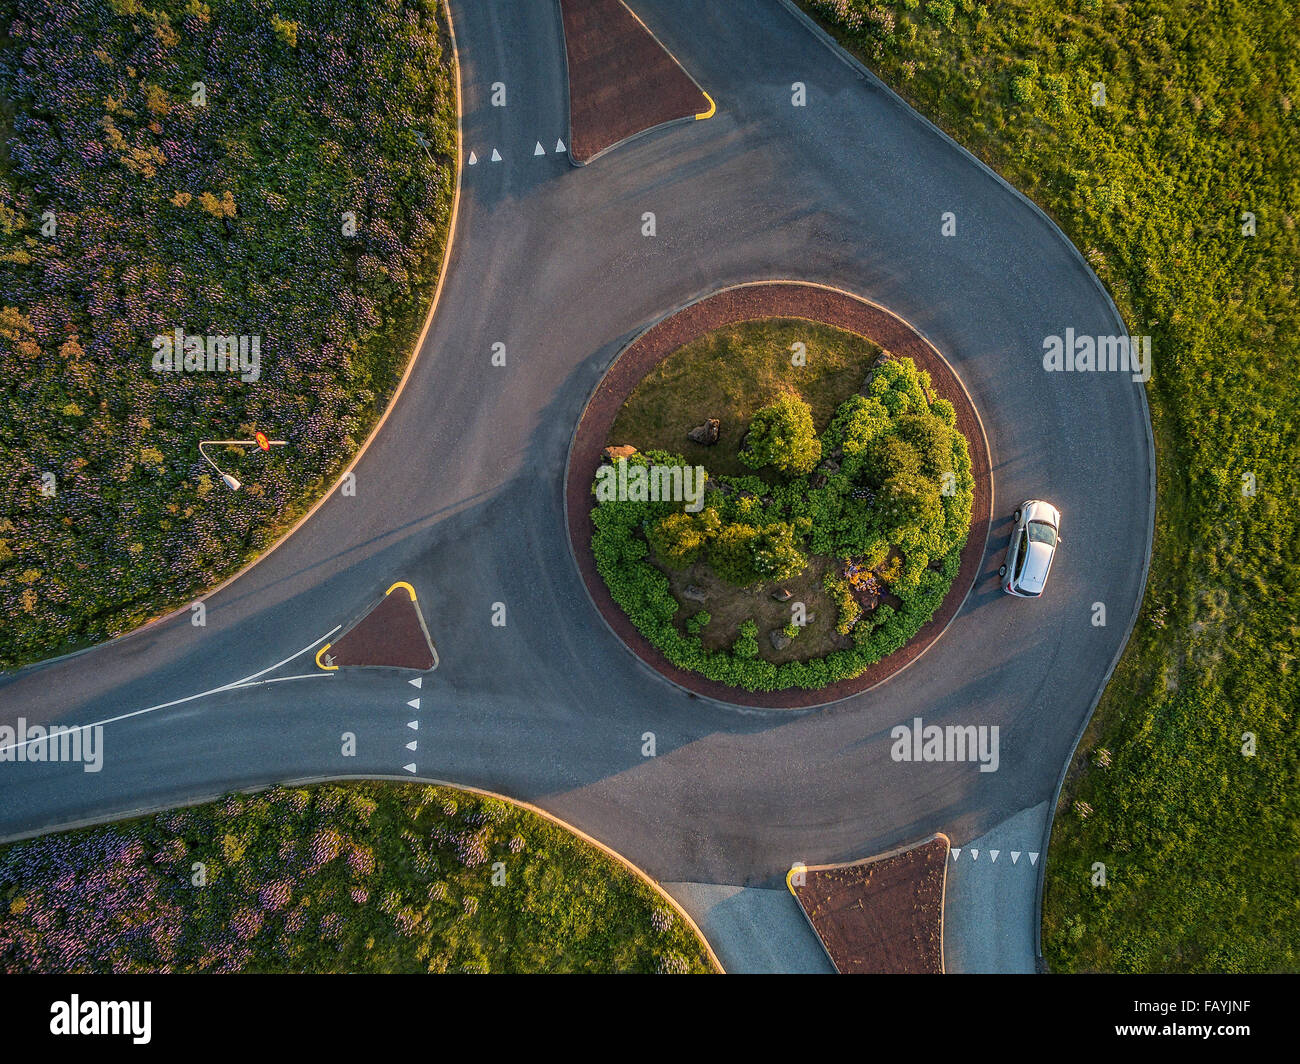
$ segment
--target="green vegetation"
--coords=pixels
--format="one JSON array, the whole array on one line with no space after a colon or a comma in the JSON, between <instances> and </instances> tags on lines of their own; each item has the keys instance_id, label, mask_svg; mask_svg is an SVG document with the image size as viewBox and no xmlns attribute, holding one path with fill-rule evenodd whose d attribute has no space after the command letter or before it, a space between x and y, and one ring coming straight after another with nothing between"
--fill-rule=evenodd
<instances>
[{"instance_id":1,"label":"green vegetation","mask_svg":"<svg viewBox=\"0 0 1300 1064\"><path fill-rule=\"evenodd\" d=\"M1300 434L1296 433L1300 244L1294 212L1300 196L1300 25L1289 0L1200 4L1184 0L1107 0L869 3L858 0L815 0L806 5L898 91L1037 201L1058 221L1107 285L1134 333L1153 335L1155 369L1147 390L1158 448L1159 504L1152 569L1140 621L1071 768L1059 808L1047 867L1043 951L1057 970L1258 971L1300 969L1300 895L1296 891L1300 757L1296 656L1300 574ZM1106 887L1091 885L1096 861L1106 865ZM1105 106L1093 106L1097 83L1104 85Z\"/></svg>"},{"instance_id":2,"label":"green vegetation","mask_svg":"<svg viewBox=\"0 0 1300 1064\"><path fill-rule=\"evenodd\" d=\"M6 489L0 507L0 665L6 668L113 636L195 596L265 549L312 502L355 452L396 387L431 299L449 229L456 156L455 71L440 0L284 0L273 7L255 0L86 0L76 3L0 0L0 136L0 459ZM219 335L258 342L258 370L161 371L154 342L178 329L214 357ZM197 451L202 439L248 439L258 428L289 443L271 452L216 448L216 461L245 485L229 492Z\"/></svg>"},{"instance_id":3,"label":"green vegetation","mask_svg":"<svg viewBox=\"0 0 1300 1064\"><path fill-rule=\"evenodd\" d=\"M851 351L864 352L865 341L827 331L819 337L842 356L814 374L815 360L758 388L746 372L790 360L785 324L762 321L728 328L724 338L709 336L674 353L629 398L609 439L628 444L627 425L655 425L654 439L682 440L690 427L717 413L740 465L760 467L770 476L716 474L709 482L698 513L684 512L680 502L609 498L597 488L592 547L598 569L616 601L646 637L675 664L717 681L752 690L820 687L855 675L908 641L938 608L955 578L970 522L973 486L969 454L949 401L931 396L931 379L908 359L879 358L864 380L860 362L850 378ZM629 471L639 466L683 464L679 455L648 448L629 459ZM833 412L819 435L803 386ZM864 602L835 574L861 568ZM808 616L796 618L788 602L801 603ZM704 598L708 611L683 604ZM723 394L734 398L720 409L714 405ZM879 582L866 576L872 567L880 567ZM745 357L716 358L721 349ZM759 618L768 637L759 639Z\"/></svg>"},{"instance_id":4,"label":"green vegetation","mask_svg":"<svg viewBox=\"0 0 1300 1064\"><path fill-rule=\"evenodd\" d=\"M692 464L705 464L712 474L745 475L755 471L740 458L743 430L753 412L792 389L809 405L815 430L825 429L839 404L858 390L867 371L881 353L879 346L860 336L823 324L802 319L770 318L717 329L677 350L643 379L616 418L608 441L613 444L635 443L641 450L680 453ZM710 417L720 419L722 435L714 446L704 446L687 441L685 432ZM806 365L792 363L794 344L804 344ZM765 480L773 474L759 470Z\"/></svg>"},{"instance_id":5,"label":"green vegetation","mask_svg":"<svg viewBox=\"0 0 1300 1064\"><path fill-rule=\"evenodd\" d=\"M622 864L548 820L505 801L440 787L367 782L229 796L213 803L116 824L18 842L0 848L0 970L11 972L479 972L706 972L714 969L699 938L665 898Z\"/></svg>"}]
</instances>

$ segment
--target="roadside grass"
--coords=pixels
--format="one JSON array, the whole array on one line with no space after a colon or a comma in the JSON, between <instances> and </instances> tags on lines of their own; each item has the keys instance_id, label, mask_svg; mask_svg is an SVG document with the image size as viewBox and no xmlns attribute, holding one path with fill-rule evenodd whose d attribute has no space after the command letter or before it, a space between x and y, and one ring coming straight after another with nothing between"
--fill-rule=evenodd
<instances>
[{"instance_id":1,"label":"roadside grass","mask_svg":"<svg viewBox=\"0 0 1300 1064\"><path fill-rule=\"evenodd\" d=\"M1300 848L1297 647L1300 463L1296 416L1300 370L1297 205L1300 201L1300 27L1287 0L1210 6L1171 0L1132 5L1102 0L1013 0L994 6L959 0L869 4L856 0L802 0L803 6L907 100L1037 201L1062 227L1108 287L1133 333L1152 335L1155 369L1147 389L1158 456L1158 507L1151 571L1139 622L1068 771L1048 856L1042 933L1044 954L1057 971L1293 971L1300 967L1300 911L1296 857ZM1105 85L1105 106L1092 105L1097 83Z\"/></svg>"},{"instance_id":2,"label":"roadside grass","mask_svg":"<svg viewBox=\"0 0 1300 1064\"><path fill-rule=\"evenodd\" d=\"M542 817L506 801L435 786L361 781L227 796L211 804L0 846L0 972L80 973L209 972L365 973L706 972L714 970L702 942L661 894L608 855Z\"/></svg>"},{"instance_id":3,"label":"roadside grass","mask_svg":"<svg viewBox=\"0 0 1300 1064\"><path fill-rule=\"evenodd\" d=\"M824 431L838 405L858 390L881 349L869 340L834 327L802 319L772 318L745 322L715 330L675 351L648 375L630 395L611 428L608 445L632 444L642 451L659 450L682 456L690 464L703 464L711 475L752 476L756 472L738 459L744 431L753 413L788 389L799 393L811 407L815 432ZM686 433L709 418L720 419L720 438L714 446L705 446L688 441ZM792 365L792 346L798 342L806 346L806 365Z\"/></svg>"}]
</instances>

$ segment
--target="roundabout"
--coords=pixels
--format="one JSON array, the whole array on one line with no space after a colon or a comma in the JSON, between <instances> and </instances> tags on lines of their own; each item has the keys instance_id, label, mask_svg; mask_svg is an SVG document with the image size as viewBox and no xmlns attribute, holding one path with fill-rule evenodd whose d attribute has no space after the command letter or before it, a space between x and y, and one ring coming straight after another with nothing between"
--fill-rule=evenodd
<instances>
[{"instance_id":1,"label":"roundabout","mask_svg":"<svg viewBox=\"0 0 1300 1064\"><path fill-rule=\"evenodd\" d=\"M640 0L635 11L717 102L717 114L635 139L582 168L533 148L566 132L567 88L555 5L452 4L462 90L463 163L457 222L440 301L383 426L354 461L355 496L335 491L268 556L208 598L206 628L174 616L125 638L0 678L3 719L106 725L103 772L58 763L6 765L0 781L0 837L15 837L290 780L395 775L480 788L537 805L625 856L681 901L730 970L797 970L805 925L784 885L791 864L842 864L943 832L962 853L948 871L947 970L1033 970L1039 874L1057 781L1137 616L1151 541L1154 459L1142 390L1124 374L1042 372L1042 339L1068 325L1084 336L1129 332L1081 256L1042 213L877 84L841 62L781 4L764 0L737 13L669 0ZM592 480L609 431L573 431L688 339L665 310L701 304L720 326L729 317L812 317L857 333L928 370L942 393L941 350L984 425L958 421L976 467L986 438L989 497L974 493L971 527L953 591L930 623L944 638L922 655L919 636L886 661L910 654L911 665L874 690L803 692L821 711L791 712L668 684L610 630L622 613L591 609L605 585L583 567ZM419 690L385 669L314 670L310 658L398 580L416 592L440 661ZM1051 497L1071 528L1044 599L1027 604L1000 593L996 572L1008 543L1011 505L994 514L991 480L1004 501ZM892 758L891 729L920 718L928 725L999 728L999 766ZM791 109L785 85L753 78L755 47L783 80L806 79L814 106ZM752 280L794 275L839 289L781 282L800 298L785 307L762 303ZM985 847L1027 852L1019 863L988 865ZM952 209L962 219L958 237L942 238L940 215ZM511 106L492 107L492 85L511 81ZM857 327L828 308L839 302L873 321ZM1108 626L1091 624L1094 602L1108 605ZM644 213L658 212L657 236L642 235ZM340 753L343 733L357 736L355 757Z\"/></svg>"},{"instance_id":2,"label":"roundabout","mask_svg":"<svg viewBox=\"0 0 1300 1064\"><path fill-rule=\"evenodd\" d=\"M784 281L735 285L692 302L652 324L621 351L583 410L570 450L566 474L566 517L571 549L588 593L605 623L645 663L682 689L720 701L761 708L806 708L837 701L877 686L919 657L940 637L970 591L987 540L993 495L988 444L977 411L959 377L937 349L903 319L866 300L830 286ZM895 567L904 560L885 537L849 537L836 548L843 560L825 566L826 592L840 601L839 623L829 636L828 655L811 660L779 655L804 627L801 608L783 633L746 630L750 664L702 644L701 632L716 626L709 608L668 625L668 616L692 598L708 607L703 588L675 579L670 597L660 575L672 568L653 556L648 561L618 560L629 549L592 519L602 508L592 505L592 481L618 467L625 483L628 446L616 435L621 416L652 374L688 353L682 350L729 327L773 320L823 324L861 341L875 354L861 361L867 371L860 390L836 406L836 426L890 391L879 375L914 378L915 404L931 417L926 400L934 400L961 441L960 482L947 459L929 473L941 481L946 506L960 495L962 520L968 529L945 556L919 561L912 581L938 586L941 572L948 584L930 593L923 609L904 611L899 624L892 616L904 603L876 579L888 554ZM816 451L800 478L786 486L789 504L817 536L800 498L828 492L828 479L835 479L840 497L830 496L844 520L865 520L885 507L891 492L874 501L875 491L850 482L844 473L869 443L844 439L829 428L824 441L809 441ZM733 486L727 478L709 481L710 489L692 508L718 525L718 506L734 511L737 505L760 516L780 488L745 479ZM743 612L772 596L784 603L793 596L783 584L809 566L810 559L796 554L796 561L773 581L751 572L738 593L713 582ZM807 345L795 342L791 365L768 397L793 395L791 382L806 377ZM678 364L674 394L680 399L702 390L691 366ZM866 619L901 634L868 645ZM874 590L863 614L858 576ZM669 414L692 424L707 408ZM907 409L899 391L889 396L891 408ZM869 560L849 557L857 547L877 555ZM888 423L889 413L876 404L876 413ZM786 352L773 352L769 359L784 361ZM727 432L742 433L743 427L729 424ZM603 573L596 553L606 556ZM832 604L823 595L822 613ZM709 571L697 563L690 572ZM640 579L624 580L630 570ZM761 525L762 516L745 518Z\"/></svg>"}]
</instances>

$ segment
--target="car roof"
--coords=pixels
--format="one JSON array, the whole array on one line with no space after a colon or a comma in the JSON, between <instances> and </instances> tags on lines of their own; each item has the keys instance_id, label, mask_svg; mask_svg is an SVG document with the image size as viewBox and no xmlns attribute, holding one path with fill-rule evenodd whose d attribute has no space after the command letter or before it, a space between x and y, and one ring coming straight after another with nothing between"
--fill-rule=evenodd
<instances>
[{"instance_id":1,"label":"car roof","mask_svg":"<svg viewBox=\"0 0 1300 1064\"><path fill-rule=\"evenodd\" d=\"M1023 568L1017 582L1017 586L1025 591L1039 592L1043 589L1051 563L1054 549L1046 543L1031 541L1028 548Z\"/></svg>"}]
</instances>

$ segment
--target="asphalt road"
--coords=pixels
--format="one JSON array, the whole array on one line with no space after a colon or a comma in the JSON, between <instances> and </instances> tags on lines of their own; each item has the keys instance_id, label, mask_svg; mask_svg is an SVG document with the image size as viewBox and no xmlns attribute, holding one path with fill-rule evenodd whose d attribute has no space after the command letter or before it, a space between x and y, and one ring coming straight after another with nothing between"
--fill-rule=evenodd
<instances>
[{"instance_id":1,"label":"asphalt road","mask_svg":"<svg viewBox=\"0 0 1300 1064\"><path fill-rule=\"evenodd\" d=\"M851 860L944 830L957 846L1052 798L1059 772L1124 640L1138 603L1151 537L1152 454L1141 387L1123 373L1044 373L1041 342L1049 333L1120 334L1128 331L1076 253L1041 215L893 97L840 62L777 0L718 5L638 0L635 10L718 103L714 118L658 130L578 170L552 148L567 132L561 37L555 4L452 1L464 97L464 158L460 217L442 299L408 383L383 429L356 466L356 497L334 497L265 560L208 600L205 629L183 617L0 680L0 720L116 721L105 728L105 767L96 774L68 764L0 764L0 834L7 837L280 781L345 774L399 774L413 761L419 776L478 786L537 803L612 846L662 882L778 887L790 863ZM888 306L926 334L957 369L984 420L993 459L996 515L981 576L957 619L930 652L880 688L819 711L743 711L685 695L642 666L606 629L586 596L564 535L563 476L568 443L586 398L621 347L658 316L726 284L777 277L830 283ZM399 673L316 673L313 647L397 579L415 586L442 663L417 693ZM1063 509L1063 545L1045 598L1030 603L1000 594L996 576L1016 503L1044 496ZM926 723L999 725L1001 765L990 774L969 763L894 763L888 729L919 715ZM306 677L217 690L312 647L258 680ZM940 236L941 212L956 212L957 236ZM495 81L507 83L507 107L488 104ZM807 84L807 107L791 106L792 82ZM657 237L640 235L645 211L656 212ZM343 732L357 734L357 756L341 756ZM642 757L643 733L654 732L658 756ZM1093 603L1106 603L1107 626L1092 626ZM507 366L490 365L496 341L506 343ZM506 603L506 626L491 625L495 602Z\"/></svg>"}]
</instances>

